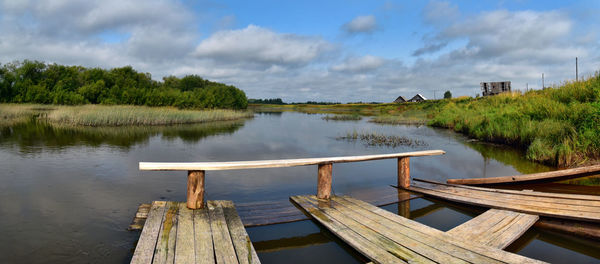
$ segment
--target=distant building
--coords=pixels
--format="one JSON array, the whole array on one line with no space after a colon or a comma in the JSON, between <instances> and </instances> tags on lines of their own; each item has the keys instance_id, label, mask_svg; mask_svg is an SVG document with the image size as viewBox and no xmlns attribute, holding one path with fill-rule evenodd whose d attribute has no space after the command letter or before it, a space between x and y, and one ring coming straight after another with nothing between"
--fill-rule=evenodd
<instances>
[{"instance_id":1,"label":"distant building","mask_svg":"<svg viewBox=\"0 0 600 264\"><path fill-rule=\"evenodd\" d=\"M416 94L414 97L407 101L410 102L419 102L427 100L428 99L424 97L424 96L420 94Z\"/></svg>"},{"instance_id":2,"label":"distant building","mask_svg":"<svg viewBox=\"0 0 600 264\"><path fill-rule=\"evenodd\" d=\"M504 81L500 82L482 82L480 83L482 94L483 96L487 96L499 94L505 92L510 92L511 90L511 82L509 81Z\"/></svg>"},{"instance_id":3,"label":"distant building","mask_svg":"<svg viewBox=\"0 0 600 264\"><path fill-rule=\"evenodd\" d=\"M399 96L395 101L394 99L394 103L403 103L408 101L402 96Z\"/></svg>"}]
</instances>

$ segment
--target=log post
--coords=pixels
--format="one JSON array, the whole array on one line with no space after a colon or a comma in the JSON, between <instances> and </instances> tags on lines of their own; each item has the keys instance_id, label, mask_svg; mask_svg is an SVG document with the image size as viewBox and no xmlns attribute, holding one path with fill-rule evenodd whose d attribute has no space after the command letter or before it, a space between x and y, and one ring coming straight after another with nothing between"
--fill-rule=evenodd
<instances>
[{"instance_id":1,"label":"log post","mask_svg":"<svg viewBox=\"0 0 600 264\"><path fill-rule=\"evenodd\" d=\"M318 167L318 179L317 194L317 198L322 199L329 199L331 195L332 173L332 163L328 163L326 164L319 164Z\"/></svg>"},{"instance_id":2,"label":"log post","mask_svg":"<svg viewBox=\"0 0 600 264\"><path fill-rule=\"evenodd\" d=\"M187 207L190 209L200 209L204 208L204 203L205 181L205 171L201 170L196 171L188 171L187 192Z\"/></svg>"},{"instance_id":3,"label":"log post","mask_svg":"<svg viewBox=\"0 0 600 264\"><path fill-rule=\"evenodd\" d=\"M411 187L410 186L410 170L409 157L400 157L402 158L398 158L398 187L405 188Z\"/></svg>"}]
</instances>

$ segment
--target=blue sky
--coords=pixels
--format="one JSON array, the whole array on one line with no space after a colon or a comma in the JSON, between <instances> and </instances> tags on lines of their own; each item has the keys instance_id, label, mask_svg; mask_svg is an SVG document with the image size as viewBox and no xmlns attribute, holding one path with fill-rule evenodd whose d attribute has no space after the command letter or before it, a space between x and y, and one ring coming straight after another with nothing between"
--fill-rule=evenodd
<instances>
[{"instance_id":1,"label":"blue sky","mask_svg":"<svg viewBox=\"0 0 600 264\"><path fill-rule=\"evenodd\" d=\"M541 73L545 74L547 84L556 84L574 78L574 57L580 57L580 75L589 75L600 69L600 17L600 1L436 1L255 1L130 0L80 1L74 0L0 1L0 63L29 59L73 65L108 68L129 65L141 71L151 73L154 79L160 80L163 76L197 74L209 79L236 85L245 91L250 98L282 98L286 101L392 101L399 95L410 97L417 93L433 98L449 90L456 96L474 96L479 90L479 82L506 80L513 81L513 89L541 88Z\"/></svg>"}]
</instances>

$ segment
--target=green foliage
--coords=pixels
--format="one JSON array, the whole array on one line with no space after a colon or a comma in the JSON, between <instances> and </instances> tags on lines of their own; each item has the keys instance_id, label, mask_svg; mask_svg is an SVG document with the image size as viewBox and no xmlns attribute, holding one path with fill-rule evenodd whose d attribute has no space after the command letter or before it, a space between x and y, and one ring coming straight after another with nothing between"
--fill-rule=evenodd
<instances>
[{"instance_id":1,"label":"green foliage","mask_svg":"<svg viewBox=\"0 0 600 264\"><path fill-rule=\"evenodd\" d=\"M452 98L452 93L450 91L446 91L444 94L444 99L448 99Z\"/></svg>"},{"instance_id":2,"label":"green foliage","mask_svg":"<svg viewBox=\"0 0 600 264\"><path fill-rule=\"evenodd\" d=\"M206 80L196 75L190 75L179 78L172 76L164 77L162 82L153 81L149 73L139 73L130 66L107 70L98 68L87 68L79 66L67 66L26 60L0 66L0 102L11 103L28 103L78 105L86 103L112 105L120 104L158 106L176 106L180 108L213 108L246 109L248 101L244 92L236 87Z\"/></svg>"},{"instance_id":3,"label":"green foliage","mask_svg":"<svg viewBox=\"0 0 600 264\"><path fill-rule=\"evenodd\" d=\"M539 91L531 91L524 94L512 93L461 101L454 100L444 105L438 105L429 124L435 126L452 128L457 131L478 139L524 147L529 159L557 166L569 166L583 162L587 160L600 158L600 130L598 126L600 122L600 75L596 75L586 80L577 82L568 82L557 88L551 88Z\"/></svg>"}]
</instances>

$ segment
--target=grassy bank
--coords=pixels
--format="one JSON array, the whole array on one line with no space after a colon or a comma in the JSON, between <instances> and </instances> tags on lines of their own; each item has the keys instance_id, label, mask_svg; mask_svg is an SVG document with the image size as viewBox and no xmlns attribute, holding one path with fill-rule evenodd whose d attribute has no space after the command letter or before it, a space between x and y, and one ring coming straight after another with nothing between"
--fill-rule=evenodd
<instances>
[{"instance_id":1,"label":"grassy bank","mask_svg":"<svg viewBox=\"0 0 600 264\"><path fill-rule=\"evenodd\" d=\"M15 123L32 117L40 115L52 123L64 125L107 126L148 125L165 125L199 123L235 120L245 118L252 117L253 112L216 109L206 110L181 110L171 107L120 106L89 105L77 106L61 106L6 104L0 104L0 116L5 124Z\"/></svg>"},{"instance_id":2,"label":"grassy bank","mask_svg":"<svg viewBox=\"0 0 600 264\"><path fill-rule=\"evenodd\" d=\"M526 150L528 159L560 167L575 165L600 158L600 75L578 82L568 82L559 87L536 91L531 91L524 94L518 93L504 94L485 98L451 101L438 107L431 113L433 117L429 124L433 126L452 128L457 131L478 139L522 147Z\"/></svg>"}]
</instances>

